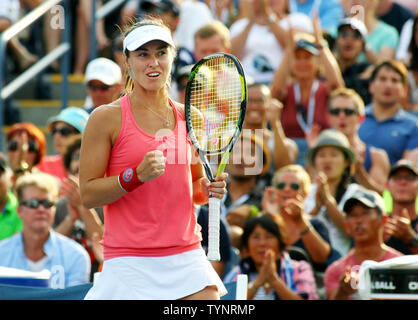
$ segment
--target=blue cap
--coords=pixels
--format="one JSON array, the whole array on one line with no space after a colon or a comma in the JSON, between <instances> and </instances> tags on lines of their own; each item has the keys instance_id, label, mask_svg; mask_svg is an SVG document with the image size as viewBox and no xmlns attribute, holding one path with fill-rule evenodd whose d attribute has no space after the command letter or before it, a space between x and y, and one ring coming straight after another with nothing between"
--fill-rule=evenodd
<instances>
[{"instance_id":1,"label":"blue cap","mask_svg":"<svg viewBox=\"0 0 418 320\"><path fill-rule=\"evenodd\" d=\"M305 50L309 52L313 55L319 55L319 50L316 44L307 40L303 39L301 39L296 42L296 48L304 49Z\"/></svg>"},{"instance_id":2,"label":"blue cap","mask_svg":"<svg viewBox=\"0 0 418 320\"><path fill-rule=\"evenodd\" d=\"M81 133L84 131L89 115L90 114L83 109L78 107L67 107L60 112L57 116L52 117L48 119L47 123L51 131L53 123L60 121L68 124L72 126L76 129Z\"/></svg>"},{"instance_id":3,"label":"blue cap","mask_svg":"<svg viewBox=\"0 0 418 320\"><path fill-rule=\"evenodd\" d=\"M385 206L383 198L376 192L372 190L367 189L361 186L360 188L353 193L351 197L347 199L343 206L343 211L347 214L349 214L354 205L358 202L362 203L364 205L369 208L375 208L379 210L383 215L387 215Z\"/></svg>"}]
</instances>

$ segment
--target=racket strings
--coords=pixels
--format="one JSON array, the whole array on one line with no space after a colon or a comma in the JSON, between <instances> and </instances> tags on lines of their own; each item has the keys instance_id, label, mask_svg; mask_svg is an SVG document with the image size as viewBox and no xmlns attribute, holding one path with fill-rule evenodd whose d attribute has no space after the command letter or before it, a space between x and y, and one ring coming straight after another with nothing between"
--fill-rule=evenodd
<instances>
[{"instance_id":1,"label":"racket strings","mask_svg":"<svg viewBox=\"0 0 418 320\"><path fill-rule=\"evenodd\" d=\"M200 149L210 152L215 152L220 150L227 146L235 133L241 110L241 81L240 76L236 69L235 63L226 56L207 60L198 70L192 83L190 104L198 110L191 113L191 118L196 137L200 145Z\"/></svg>"}]
</instances>

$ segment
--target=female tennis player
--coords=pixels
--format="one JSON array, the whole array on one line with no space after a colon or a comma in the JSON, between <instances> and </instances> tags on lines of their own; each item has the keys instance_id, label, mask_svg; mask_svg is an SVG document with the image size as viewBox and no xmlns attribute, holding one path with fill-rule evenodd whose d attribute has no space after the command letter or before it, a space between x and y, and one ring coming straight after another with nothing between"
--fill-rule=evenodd
<instances>
[{"instance_id":1,"label":"female tennis player","mask_svg":"<svg viewBox=\"0 0 418 320\"><path fill-rule=\"evenodd\" d=\"M194 210L194 205L208 202L209 192L215 197L222 198L226 191L227 174L220 175L214 182L210 183L199 160L187 138L184 111L184 106L171 100L167 94L171 70L175 54L175 47L170 31L160 20L148 18L134 24L130 29L125 31L123 45L129 77L124 96L108 105L101 106L91 114L83 136L80 164L80 183L83 204L89 207L104 206L105 218L105 230L102 242L104 249L104 264L100 276L84 299L217 299L226 292L221 280L207 259L201 245L201 234Z\"/></svg>"}]
</instances>

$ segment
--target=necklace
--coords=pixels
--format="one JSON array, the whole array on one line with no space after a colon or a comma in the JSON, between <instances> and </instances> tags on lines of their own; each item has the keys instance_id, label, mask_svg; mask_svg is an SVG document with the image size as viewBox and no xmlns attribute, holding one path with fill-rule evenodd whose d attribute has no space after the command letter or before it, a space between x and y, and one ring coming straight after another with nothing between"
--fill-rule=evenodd
<instances>
[{"instance_id":1,"label":"necklace","mask_svg":"<svg viewBox=\"0 0 418 320\"><path fill-rule=\"evenodd\" d=\"M164 125L167 127L169 127L173 124L172 123L168 118L169 110L168 106L167 109L166 118L164 119L161 115L150 108L144 105L143 105L144 107L153 113L157 116L164 121Z\"/></svg>"}]
</instances>

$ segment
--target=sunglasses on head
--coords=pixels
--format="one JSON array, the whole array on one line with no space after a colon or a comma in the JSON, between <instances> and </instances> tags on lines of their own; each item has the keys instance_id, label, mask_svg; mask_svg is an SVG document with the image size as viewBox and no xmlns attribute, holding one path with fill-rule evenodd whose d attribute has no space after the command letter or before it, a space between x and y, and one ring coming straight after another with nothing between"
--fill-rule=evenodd
<instances>
[{"instance_id":1,"label":"sunglasses on head","mask_svg":"<svg viewBox=\"0 0 418 320\"><path fill-rule=\"evenodd\" d=\"M342 38L348 38L350 37L356 39L362 39L362 35L358 32L357 31L353 32L348 31L344 30L338 33L338 36Z\"/></svg>"},{"instance_id":2,"label":"sunglasses on head","mask_svg":"<svg viewBox=\"0 0 418 320\"><path fill-rule=\"evenodd\" d=\"M52 129L51 133L53 136L57 133L60 133L60 135L65 137L75 133L76 132L72 129L68 127L57 128L55 127L53 128Z\"/></svg>"},{"instance_id":3,"label":"sunglasses on head","mask_svg":"<svg viewBox=\"0 0 418 320\"><path fill-rule=\"evenodd\" d=\"M330 108L329 111L330 114L333 115L339 115L341 111L342 112L347 116L351 116L352 115L357 114L356 110L347 108Z\"/></svg>"},{"instance_id":4,"label":"sunglasses on head","mask_svg":"<svg viewBox=\"0 0 418 320\"><path fill-rule=\"evenodd\" d=\"M11 139L8 143L8 151L15 151L18 149L18 145L19 145L18 141L12 140ZM28 144L28 150L29 152L33 152L35 153L39 151L38 147L35 141L29 141Z\"/></svg>"},{"instance_id":5,"label":"sunglasses on head","mask_svg":"<svg viewBox=\"0 0 418 320\"><path fill-rule=\"evenodd\" d=\"M92 84L88 83L87 86L88 89L92 91L98 91L96 90L102 91L106 91L110 89L112 87L104 84Z\"/></svg>"},{"instance_id":6,"label":"sunglasses on head","mask_svg":"<svg viewBox=\"0 0 418 320\"><path fill-rule=\"evenodd\" d=\"M36 209L41 205L43 205L43 207L48 209L54 206L55 204L54 202L47 199L41 200L33 198L20 202L20 204L24 206L32 209Z\"/></svg>"},{"instance_id":7,"label":"sunglasses on head","mask_svg":"<svg viewBox=\"0 0 418 320\"><path fill-rule=\"evenodd\" d=\"M291 189L295 191L299 190L300 186L298 183L292 182L288 184L284 182L279 182L276 184L276 188L279 190L281 190L285 188L287 184L288 185L289 185Z\"/></svg>"}]
</instances>

